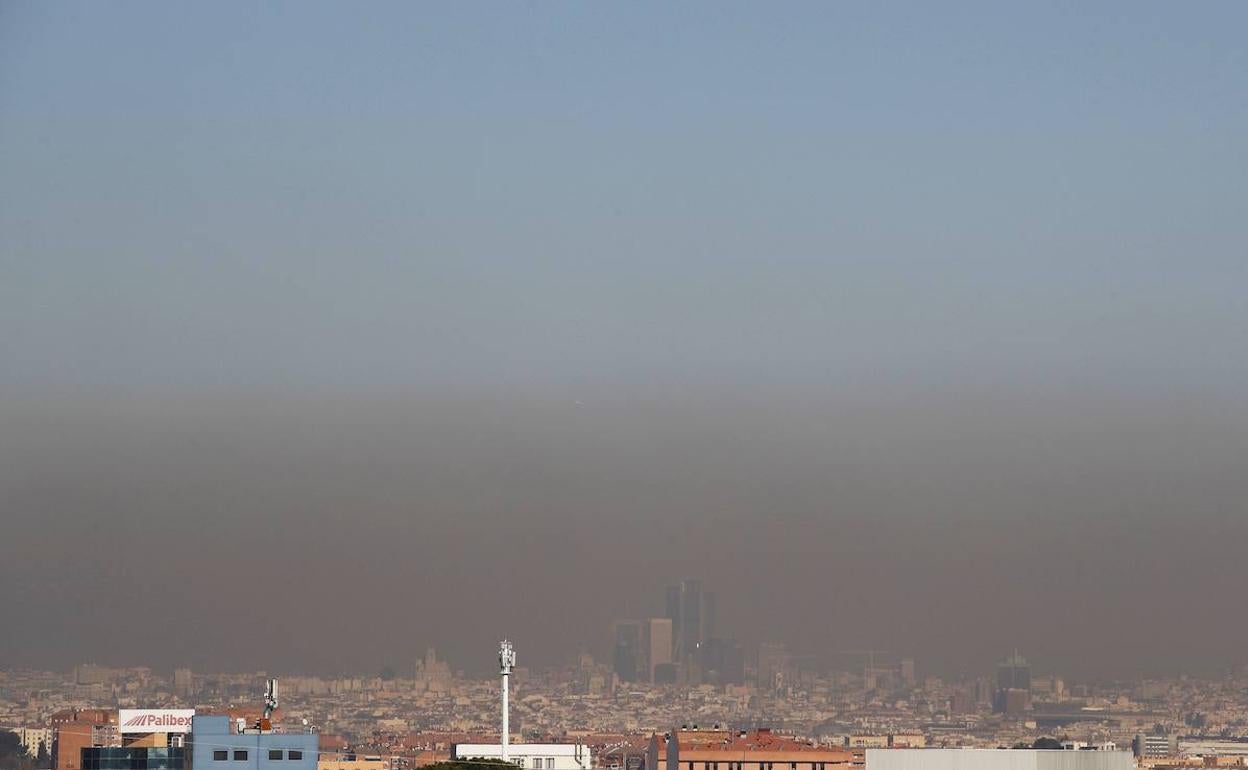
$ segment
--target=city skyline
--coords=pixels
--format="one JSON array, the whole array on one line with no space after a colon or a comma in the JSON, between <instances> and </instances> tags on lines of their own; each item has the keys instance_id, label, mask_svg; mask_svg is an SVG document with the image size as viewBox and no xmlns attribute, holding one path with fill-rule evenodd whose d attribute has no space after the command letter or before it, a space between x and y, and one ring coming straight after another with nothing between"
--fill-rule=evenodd
<instances>
[{"instance_id":1,"label":"city skyline","mask_svg":"<svg viewBox=\"0 0 1248 770\"><path fill-rule=\"evenodd\" d=\"M751 651L768 643L769 660L882 647L945 677L980 670L1017 648L1033 666L1084 680L1218 674L1247 663L1248 421L1248 151L1245 2L1044 4L623 3L110 3L5 1L0 6L0 646L0 668L63 669L84 661L201 670L376 672L431 646L474 674L491 664L476 651L511 638L528 666L551 667L586 649L606 663L613 620L672 619L673 675L733 688ZM620 668L641 680L644 633L623 630ZM666 586L689 584L668 612Z\"/></svg>"},{"instance_id":2,"label":"city skyline","mask_svg":"<svg viewBox=\"0 0 1248 770\"><path fill-rule=\"evenodd\" d=\"M861 767L865 750L927 748L1134 751L1139 766L1204 767L1211 756L1222 766L1240 766L1247 756L1248 666L1217 680L1175 677L1094 684L1036 672L1018 650L996 660L996 674L957 680L914 676L914 662L882 663L877 656L862 672L790 670L775 649L757 681L687 686L624 681L611 674L611 666L585 657L557 671L516 667L512 719L518 755L570 753L582 759L579 768L613 766L610 756L645 763L646 747L680 732L681 762L693 759L696 751L718 747L735 751L835 751L824 760ZM171 676L145 668L116 669L80 664L71 674L0 669L0 738L10 729L33 758L51 740L53 770L80 770L98 759L94 752L121 750L110 758L124 762L126 748L162 750L166 729L176 745L208 750L227 724L239 735L272 734L318 735L311 747L320 759L349 763L355 754L383 764L318 770L400 770L454 757L456 744L489 754L498 752L500 675L466 679L449 672L431 649L426 651L412 678L287 676L276 681L269 672L218 673L176 669ZM756 753L760 762L777 759Z\"/></svg>"}]
</instances>

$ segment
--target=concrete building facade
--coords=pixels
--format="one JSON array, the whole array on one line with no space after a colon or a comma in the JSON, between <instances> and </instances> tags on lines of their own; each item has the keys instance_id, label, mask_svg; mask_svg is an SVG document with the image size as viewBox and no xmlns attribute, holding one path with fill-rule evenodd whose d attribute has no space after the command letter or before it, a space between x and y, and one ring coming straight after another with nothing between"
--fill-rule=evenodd
<instances>
[{"instance_id":1,"label":"concrete building facade","mask_svg":"<svg viewBox=\"0 0 1248 770\"><path fill-rule=\"evenodd\" d=\"M117 722L117 712L106 709L73 709L56 713L49 719L53 733L52 762L53 770L82 770L82 750L88 748L117 747L121 745Z\"/></svg>"},{"instance_id":2,"label":"concrete building facade","mask_svg":"<svg viewBox=\"0 0 1248 770\"><path fill-rule=\"evenodd\" d=\"M851 767L854 755L848 750L816 746L791 737L778 735L764 729L744 732L713 730L675 730L662 736L652 735L646 761L646 770L834 770Z\"/></svg>"},{"instance_id":3,"label":"concrete building facade","mask_svg":"<svg viewBox=\"0 0 1248 770\"><path fill-rule=\"evenodd\" d=\"M648 682L655 682L655 671L657 667L672 664L673 632L673 621L669 618L651 618L646 620L643 629L644 634L643 647L646 653L646 674Z\"/></svg>"},{"instance_id":4,"label":"concrete building facade","mask_svg":"<svg viewBox=\"0 0 1248 770\"><path fill-rule=\"evenodd\" d=\"M865 770L1134 770L1134 758L1129 751L1087 751L1008 749L868 749L865 753Z\"/></svg>"},{"instance_id":5,"label":"concrete building facade","mask_svg":"<svg viewBox=\"0 0 1248 770\"><path fill-rule=\"evenodd\" d=\"M509 745L509 760L523 770L588 770L591 766L592 761L590 749L583 744L565 744L515 743ZM480 744L458 743L452 746L451 754L452 760L487 759L502 759L502 744Z\"/></svg>"},{"instance_id":6,"label":"concrete building facade","mask_svg":"<svg viewBox=\"0 0 1248 770\"><path fill-rule=\"evenodd\" d=\"M190 769L195 770L317 770L318 750L317 734L310 732L296 733L259 732L250 730L239 732L228 716L213 716L195 715L190 738Z\"/></svg>"},{"instance_id":7,"label":"concrete building facade","mask_svg":"<svg viewBox=\"0 0 1248 770\"><path fill-rule=\"evenodd\" d=\"M54 736L52 727L42 727L32 728L20 727L11 730L17 734L20 742L28 755L32 757L37 756L41 744L50 757L52 753Z\"/></svg>"}]
</instances>

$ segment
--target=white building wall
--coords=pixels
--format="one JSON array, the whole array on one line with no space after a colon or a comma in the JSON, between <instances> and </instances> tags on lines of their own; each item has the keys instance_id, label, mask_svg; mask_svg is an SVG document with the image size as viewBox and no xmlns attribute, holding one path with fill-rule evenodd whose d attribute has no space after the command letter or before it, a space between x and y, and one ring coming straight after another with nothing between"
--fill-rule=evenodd
<instances>
[{"instance_id":1,"label":"white building wall","mask_svg":"<svg viewBox=\"0 0 1248 770\"><path fill-rule=\"evenodd\" d=\"M44 743L47 753L51 756L53 732L51 728L42 728L17 728L13 730L18 736L21 743L28 754L32 757L36 755L40 742Z\"/></svg>"},{"instance_id":2,"label":"white building wall","mask_svg":"<svg viewBox=\"0 0 1248 770\"><path fill-rule=\"evenodd\" d=\"M525 770L586 770L591 767L591 755L588 747L582 744L545 744L511 743L509 747L509 760ZM501 759L501 744L454 744L452 751L452 759L469 759L474 758Z\"/></svg>"},{"instance_id":3,"label":"white building wall","mask_svg":"<svg viewBox=\"0 0 1248 770\"><path fill-rule=\"evenodd\" d=\"M1102 750L1065 751L1036 751L1038 770L1133 770L1135 766L1134 756L1130 751Z\"/></svg>"},{"instance_id":4,"label":"white building wall","mask_svg":"<svg viewBox=\"0 0 1248 770\"><path fill-rule=\"evenodd\" d=\"M1081 751L1013 749L867 749L866 754L866 770L1134 770L1134 758L1129 751Z\"/></svg>"}]
</instances>

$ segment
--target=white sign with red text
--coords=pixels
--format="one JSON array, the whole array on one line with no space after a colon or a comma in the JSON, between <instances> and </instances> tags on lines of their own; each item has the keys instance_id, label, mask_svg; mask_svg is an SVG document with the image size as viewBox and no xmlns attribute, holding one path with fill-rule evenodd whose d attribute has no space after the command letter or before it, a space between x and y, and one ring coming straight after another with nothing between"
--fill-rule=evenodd
<instances>
[{"instance_id":1,"label":"white sign with red text","mask_svg":"<svg viewBox=\"0 0 1248 770\"><path fill-rule=\"evenodd\" d=\"M195 713L194 709L120 709L118 718L119 732L124 733L191 733L192 718Z\"/></svg>"}]
</instances>

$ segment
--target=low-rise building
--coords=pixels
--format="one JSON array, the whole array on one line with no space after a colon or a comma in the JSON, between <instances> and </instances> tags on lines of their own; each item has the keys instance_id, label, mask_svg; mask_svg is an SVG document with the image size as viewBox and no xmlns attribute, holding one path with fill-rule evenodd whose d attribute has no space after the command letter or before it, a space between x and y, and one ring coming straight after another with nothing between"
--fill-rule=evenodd
<instances>
[{"instance_id":1,"label":"low-rise building","mask_svg":"<svg viewBox=\"0 0 1248 770\"><path fill-rule=\"evenodd\" d=\"M586 770L592 766L591 753L586 745L578 743L517 743L509 744L508 759L523 770ZM455 760L480 759L502 759L502 744L479 744L457 743L452 746L451 757Z\"/></svg>"},{"instance_id":2,"label":"low-rise building","mask_svg":"<svg viewBox=\"0 0 1248 770\"><path fill-rule=\"evenodd\" d=\"M186 770L186 751L184 747L149 747L127 746L125 747L100 747L82 748L81 753L81 770Z\"/></svg>"},{"instance_id":3,"label":"low-rise building","mask_svg":"<svg viewBox=\"0 0 1248 770\"><path fill-rule=\"evenodd\" d=\"M264 731L249 729L238 730L236 726L245 722L231 722L227 715L196 715L193 719L190 741L191 770L317 770L318 746L317 735L311 732L291 733Z\"/></svg>"},{"instance_id":4,"label":"low-rise building","mask_svg":"<svg viewBox=\"0 0 1248 770\"><path fill-rule=\"evenodd\" d=\"M652 737L646 763L647 770L831 770L852 765L853 754L843 749L819 746L787 736L778 735L767 729L738 732L724 730L681 730Z\"/></svg>"},{"instance_id":5,"label":"low-rise building","mask_svg":"<svg viewBox=\"0 0 1248 770\"><path fill-rule=\"evenodd\" d=\"M345 756L341 755L323 756L317 761L317 770L389 770L390 763L378 755L370 755L366 756L354 755Z\"/></svg>"},{"instance_id":6,"label":"low-rise building","mask_svg":"<svg viewBox=\"0 0 1248 770\"><path fill-rule=\"evenodd\" d=\"M1137 734L1133 740L1132 745L1136 757L1143 758L1155 758L1176 757L1179 753L1178 736L1173 734Z\"/></svg>"},{"instance_id":7,"label":"low-rise building","mask_svg":"<svg viewBox=\"0 0 1248 770\"><path fill-rule=\"evenodd\" d=\"M1056 749L867 749L866 754L866 770L1134 770L1134 758L1129 751L1075 751Z\"/></svg>"},{"instance_id":8,"label":"low-rise building","mask_svg":"<svg viewBox=\"0 0 1248 770\"><path fill-rule=\"evenodd\" d=\"M117 712L106 709L71 709L51 715L50 721L53 732L52 760L54 770L82 770L82 749L121 746L117 723Z\"/></svg>"}]
</instances>

